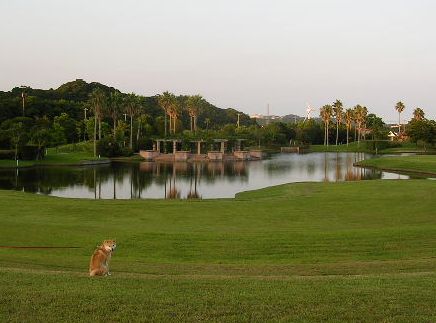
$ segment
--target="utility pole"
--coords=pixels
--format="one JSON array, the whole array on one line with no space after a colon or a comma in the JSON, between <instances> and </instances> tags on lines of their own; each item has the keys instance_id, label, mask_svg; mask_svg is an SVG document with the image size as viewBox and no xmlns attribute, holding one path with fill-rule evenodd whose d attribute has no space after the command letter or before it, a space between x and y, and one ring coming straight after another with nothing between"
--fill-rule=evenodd
<instances>
[{"instance_id":1,"label":"utility pole","mask_svg":"<svg viewBox=\"0 0 436 323\"><path fill-rule=\"evenodd\" d=\"M21 97L22 99L22 114L24 118L25 115L25 102L27 95L25 92L25 89L28 87L23 85L19 87L22 89Z\"/></svg>"},{"instance_id":2,"label":"utility pole","mask_svg":"<svg viewBox=\"0 0 436 323\"><path fill-rule=\"evenodd\" d=\"M238 113L237 116L238 117L237 122L237 127L239 130L240 124L240 113Z\"/></svg>"},{"instance_id":3,"label":"utility pole","mask_svg":"<svg viewBox=\"0 0 436 323\"><path fill-rule=\"evenodd\" d=\"M126 113L122 114L124 115L125 123L127 120L127 114Z\"/></svg>"},{"instance_id":4,"label":"utility pole","mask_svg":"<svg viewBox=\"0 0 436 323\"><path fill-rule=\"evenodd\" d=\"M83 140L86 141L86 126L87 116L87 112L88 108L86 107L84 107L84 127Z\"/></svg>"}]
</instances>

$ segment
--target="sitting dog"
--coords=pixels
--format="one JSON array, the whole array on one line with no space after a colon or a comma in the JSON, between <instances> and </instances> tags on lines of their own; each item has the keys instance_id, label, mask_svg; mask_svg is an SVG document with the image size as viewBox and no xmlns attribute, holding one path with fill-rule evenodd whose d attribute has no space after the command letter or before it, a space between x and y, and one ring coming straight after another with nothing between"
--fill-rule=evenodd
<instances>
[{"instance_id":1,"label":"sitting dog","mask_svg":"<svg viewBox=\"0 0 436 323\"><path fill-rule=\"evenodd\" d=\"M102 245L98 246L94 252L91 258L89 269L89 276L104 276L111 275L109 271L109 262L111 258L112 254L116 247L116 240L104 240Z\"/></svg>"}]
</instances>

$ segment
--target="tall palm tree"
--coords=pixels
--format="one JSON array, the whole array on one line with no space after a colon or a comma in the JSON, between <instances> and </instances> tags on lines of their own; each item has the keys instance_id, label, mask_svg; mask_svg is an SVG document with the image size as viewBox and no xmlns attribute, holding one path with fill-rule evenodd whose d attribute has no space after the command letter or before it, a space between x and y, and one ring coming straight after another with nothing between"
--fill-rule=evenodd
<instances>
[{"instance_id":1,"label":"tall palm tree","mask_svg":"<svg viewBox=\"0 0 436 323\"><path fill-rule=\"evenodd\" d=\"M333 104L333 110L336 121L336 147L338 144L338 140L339 128L340 123L341 125L343 114L343 105L341 101L340 100L336 100Z\"/></svg>"},{"instance_id":2,"label":"tall palm tree","mask_svg":"<svg viewBox=\"0 0 436 323\"><path fill-rule=\"evenodd\" d=\"M89 100L90 106L94 113L94 157L96 157L96 151L97 131L97 123L102 124L98 122L101 120L101 119L105 104L106 100L106 96L105 94L101 89L97 88L98 89L94 89L90 95ZM101 126L99 129L99 137L101 140Z\"/></svg>"},{"instance_id":3,"label":"tall palm tree","mask_svg":"<svg viewBox=\"0 0 436 323\"><path fill-rule=\"evenodd\" d=\"M417 108L413 111L413 119L416 120L424 120L425 116L425 115L424 111L420 108L419 107Z\"/></svg>"},{"instance_id":4,"label":"tall palm tree","mask_svg":"<svg viewBox=\"0 0 436 323\"><path fill-rule=\"evenodd\" d=\"M320 109L320 116L322 119L324 123L324 145L328 146L329 144L329 139L328 141L329 133L329 126L331 117L333 113L333 109L331 105L325 105L321 108Z\"/></svg>"},{"instance_id":5,"label":"tall palm tree","mask_svg":"<svg viewBox=\"0 0 436 323\"><path fill-rule=\"evenodd\" d=\"M130 119L130 135L129 148L133 150L133 118L138 112L140 103L139 101L139 97L134 93L130 93L132 94L128 94L125 100L125 110L128 115L129 115Z\"/></svg>"},{"instance_id":6,"label":"tall palm tree","mask_svg":"<svg viewBox=\"0 0 436 323\"><path fill-rule=\"evenodd\" d=\"M176 132L177 122L178 119L181 115L184 108L185 103L183 97L178 97L174 99L173 104L172 104L170 109L173 121L173 134L177 133Z\"/></svg>"},{"instance_id":7,"label":"tall palm tree","mask_svg":"<svg viewBox=\"0 0 436 323\"><path fill-rule=\"evenodd\" d=\"M211 121L211 119L209 118L205 118L204 122L206 126L206 130L208 131Z\"/></svg>"},{"instance_id":8,"label":"tall palm tree","mask_svg":"<svg viewBox=\"0 0 436 323\"><path fill-rule=\"evenodd\" d=\"M399 121L398 125L399 131L398 135L400 136L401 134L401 114L404 110L405 109L405 105L400 101L395 105L395 110L397 110L399 114Z\"/></svg>"},{"instance_id":9,"label":"tall palm tree","mask_svg":"<svg viewBox=\"0 0 436 323\"><path fill-rule=\"evenodd\" d=\"M204 99L199 95L194 95L188 97L186 104L190 118L191 131L196 131L197 129L197 119L202 107L203 107L204 103Z\"/></svg>"},{"instance_id":10,"label":"tall palm tree","mask_svg":"<svg viewBox=\"0 0 436 323\"><path fill-rule=\"evenodd\" d=\"M347 147L349 144L349 130L351 129L354 118L354 113L352 109L348 108L347 110L346 108L345 115L344 113L346 127L347 135Z\"/></svg>"},{"instance_id":11,"label":"tall palm tree","mask_svg":"<svg viewBox=\"0 0 436 323\"><path fill-rule=\"evenodd\" d=\"M162 93L162 94L158 96L158 103L160 107L164 110L165 116L165 128L164 132L166 138L167 135L167 115L169 116L170 120L170 130L171 128L172 115L171 110L175 99L175 95L167 91Z\"/></svg>"},{"instance_id":12,"label":"tall palm tree","mask_svg":"<svg viewBox=\"0 0 436 323\"><path fill-rule=\"evenodd\" d=\"M362 136L362 128L366 121L367 112L367 108L362 106L358 104L354 108L354 112L356 123L358 134L358 142L360 145L360 141Z\"/></svg>"},{"instance_id":13,"label":"tall palm tree","mask_svg":"<svg viewBox=\"0 0 436 323\"><path fill-rule=\"evenodd\" d=\"M115 137L115 135L118 118L122 112L122 100L123 100L121 92L117 91L113 91L115 92L110 93L108 108L108 114L109 114L113 121L113 133Z\"/></svg>"}]
</instances>

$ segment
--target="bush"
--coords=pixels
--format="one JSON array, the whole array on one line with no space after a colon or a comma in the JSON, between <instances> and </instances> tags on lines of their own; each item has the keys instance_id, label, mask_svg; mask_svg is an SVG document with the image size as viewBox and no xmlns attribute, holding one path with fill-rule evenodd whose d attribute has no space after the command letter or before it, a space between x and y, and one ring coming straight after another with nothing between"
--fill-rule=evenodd
<instances>
[{"instance_id":1,"label":"bush","mask_svg":"<svg viewBox=\"0 0 436 323\"><path fill-rule=\"evenodd\" d=\"M124 146L120 143L116 142L113 138L114 137L109 136L104 138L97 142L97 154L101 156L108 157L110 157L131 156L133 153L131 149L127 147L122 147Z\"/></svg>"},{"instance_id":2,"label":"bush","mask_svg":"<svg viewBox=\"0 0 436 323\"><path fill-rule=\"evenodd\" d=\"M34 145L26 145L22 147L19 154L20 155L20 159L25 160L36 160L38 156L40 150L39 150L38 146ZM43 147L42 146L41 151L44 151L45 148Z\"/></svg>"},{"instance_id":3,"label":"bush","mask_svg":"<svg viewBox=\"0 0 436 323\"><path fill-rule=\"evenodd\" d=\"M15 151L13 150L0 150L0 160L7 160L5 159L14 160L15 158Z\"/></svg>"}]
</instances>

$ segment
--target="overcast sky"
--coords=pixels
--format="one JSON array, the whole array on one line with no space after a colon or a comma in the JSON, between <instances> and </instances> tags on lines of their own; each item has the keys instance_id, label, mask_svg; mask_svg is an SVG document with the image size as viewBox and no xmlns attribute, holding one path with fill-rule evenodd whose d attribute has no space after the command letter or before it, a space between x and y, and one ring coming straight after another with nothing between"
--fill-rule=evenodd
<instances>
[{"instance_id":1,"label":"overcast sky","mask_svg":"<svg viewBox=\"0 0 436 323\"><path fill-rule=\"evenodd\" d=\"M209 101L222 108L234 107L250 114L259 113L265 114L268 102L273 115L293 114L304 115L307 102L315 107L341 99L347 108L359 103L367 106L369 111L380 115L387 121L397 120L394 104L401 99L407 106L403 118L408 119L415 107L421 107L431 119L436 117L436 0L371 0L361 1L339 0L146 0L142 1L88 0L0 0L0 89L5 91L22 84L40 88L56 88L65 82L80 78L90 81L96 81L118 88L124 92L135 92L142 95L153 95L167 90L179 94L201 94Z\"/></svg>"}]
</instances>

